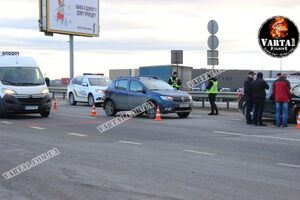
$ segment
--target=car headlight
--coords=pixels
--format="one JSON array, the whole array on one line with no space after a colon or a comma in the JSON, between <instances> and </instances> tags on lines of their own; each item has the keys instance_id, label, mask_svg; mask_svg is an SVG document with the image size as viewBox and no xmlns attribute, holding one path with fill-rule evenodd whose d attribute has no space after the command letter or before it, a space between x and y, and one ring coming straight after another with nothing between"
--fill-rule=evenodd
<instances>
[{"instance_id":1,"label":"car headlight","mask_svg":"<svg viewBox=\"0 0 300 200\"><path fill-rule=\"evenodd\" d=\"M7 95L14 95L17 93L13 90L9 89L3 89L3 93Z\"/></svg>"},{"instance_id":2,"label":"car headlight","mask_svg":"<svg viewBox=\"0 0 300 200\"><path fill-rule=\"evenodd\" d=\"M49 94L49 89L47 88L43 90L42 93L43 94Z\"/></svg>"},{"instance_id":3,"label":"car headlight","mask_svg":"<svg viewBox=\"0 0 300 200\"><path fill-rule=\"evenodd\" d=\"M104 93L104 90L98 89L94 90L97 92L95 93Z\"/></svg>"},{"instance_id":4,"label":"car headlight","mask_svg":"<svg viewBox=\"0 0 300 200\"><path fill-rule=\"evenodd\" d=\"M169 96L160 96L161 99L167 101L173 101L173 97Z\"/></svg>"}]
</instances>

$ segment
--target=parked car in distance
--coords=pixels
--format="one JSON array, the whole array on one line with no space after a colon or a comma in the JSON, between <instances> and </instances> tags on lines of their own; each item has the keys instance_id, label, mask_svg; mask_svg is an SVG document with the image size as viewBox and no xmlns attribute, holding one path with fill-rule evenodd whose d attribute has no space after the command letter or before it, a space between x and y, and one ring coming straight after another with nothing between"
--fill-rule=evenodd
<instances>
[{"instance_id":1,"label":"parked car in distance","mask_svg":"<svg viewBox=\"0 0 300 200\"><path fill-rule=\"evenodd\" d=\"M164 81L159 79L155 77L121 77L116 80L109 86L105 92L104 103L104 110L108 116L114 116L117 112L122 111L128 111L133 109L147 102L151 102L155 104L155 106L153 109L149 109L146 113L148 117L152 119L155 118L156 112L156 107L159 106L162 114L172 113L176 113L181 118L187 118L192 110L192 97L187 92L176 90Z\"/></svg>"},{"instance_id":2,"label":"parked car in distance","mask_svg":"<svg viewBox=\"0 0 300 200\"><path fill-rule=\"evenodd\" d=\"M84 75L73 78L68 86L67 93L70 105L76 105L77 102L84 102L88 103L89 106L93 106L94 102L96 104L102 104L104 100L104 92L107 88L111 82L112 81L108 78L102 75L92 74L84 74Z\"/></svg>"},{"instance_id":3,"label":"parked car in distance","mask_svg":"<svg viewBox=\"0 0 300 200\"><path fill-rule=\"evenodd\" d=\"M298 113L300 110L300 79L298 78L289 78L288 80L290 81L291 85L292 98L290 103L289 104L289 121L292 122L296 122L297 117ZM270 100L270 97L272 93L273 87L273 83L274 83L276 79L275 78L271 78L269 79L265 79L268 84L270 88L266 91L266 100L265 109L263 115L263 116L267 118L271 118L275 119L276 115L275 102ZM240 109L243 114L245 114L246 107L246 103L242 95L241 97L238 104Z\"/></svg>"}]
</instances>

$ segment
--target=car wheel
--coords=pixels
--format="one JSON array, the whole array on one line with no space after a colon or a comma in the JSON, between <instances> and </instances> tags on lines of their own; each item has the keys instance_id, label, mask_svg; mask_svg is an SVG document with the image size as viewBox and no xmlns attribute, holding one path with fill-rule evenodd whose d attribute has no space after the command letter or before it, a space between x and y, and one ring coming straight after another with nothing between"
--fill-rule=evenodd
<instances>
[{"instance_id":1,"label":"car wheel","mask_svg":"<svg viewBox=\"0 0 300 200\"><path fill-rule=\"evenodd\" d=\"M151 119L155 119L156 115L156 110L157 106L155 105L154 107L147 110L146 113L148 118ZM152 103L153 105L153 102Z\"/></svg>"},{"instance_id":2,"label":"car wheel","mask_svg":"<svg viewBox=\"0 0 300 200\"><path fill-rule=\"evenodd\" d=\"M294 117L293 121L292 122L297 124L298 114L299 111L300 113L300 108L299 110L295 110Z\"/></svg>"},{"instance_id":3,"label":"car wheel","mask_svg":"<svg viewBox=\"0 0 300 200\"><path fill-rule=\"evenodd\" d=\"M71 94L70 92L69 97L69 101L70 105L76 105L77 101L76 103L75 98L72 92Z\"/></svg>"},{"instance_id":4,"label":"car wheel","mask_svg":"<svg viewBox=\"0 0 300 200\"><path fill-rule=\"evenodd\" d=\"M41 117L46 118L50 115L50 111L45 111L40 113Z\"/></svg>"},{"instance_id":5,"label":"car wheel","mask_svg":"<svg viewBox=\"0 0 300 200\"><path fill-rule=\"evenodd\" d=\"M107 116L115 116L117 112L116 111L114 102L111 100L107 100L109 101L105 102L104 107L105 112Z\"/></svg>"},{"instance_id":6,"label":"car wheel","mask_svg":"<svg viewBox=\"0 0 300 200\"><path fill-rule=\"evenodd\" d=\"M179 113L176 114L180 117L178 118L187 118L189 116L190 112L181 112Z\"/></svg>"},{"instance_id":7,"label":"car wheel","mask_svg":"<svg viewBox=\"0 0 300 200\"><path fill-rule=\"evenodd\" d=\"M88 97L88 103L90 107L92 107L94 103L94 98L92 94L89 94Z\"/></svg>"}]
</instances>

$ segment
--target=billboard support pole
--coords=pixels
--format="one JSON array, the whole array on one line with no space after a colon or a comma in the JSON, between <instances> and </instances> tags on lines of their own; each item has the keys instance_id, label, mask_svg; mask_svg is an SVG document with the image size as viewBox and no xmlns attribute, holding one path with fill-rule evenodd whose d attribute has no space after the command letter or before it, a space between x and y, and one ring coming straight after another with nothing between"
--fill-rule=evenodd
<instances>
[{"instance_id":1,"label":"billboard support pole","mask_svg":"<svg viewBox=\"0 0 300 200\"><path fill-rule=\"evenodd\" d=\"M69 48L70 52L69 52L70 54L70 80L74 78L74 37L73 35L69 35L69 46L70 50Z\"/></svg>"}]
</instances>

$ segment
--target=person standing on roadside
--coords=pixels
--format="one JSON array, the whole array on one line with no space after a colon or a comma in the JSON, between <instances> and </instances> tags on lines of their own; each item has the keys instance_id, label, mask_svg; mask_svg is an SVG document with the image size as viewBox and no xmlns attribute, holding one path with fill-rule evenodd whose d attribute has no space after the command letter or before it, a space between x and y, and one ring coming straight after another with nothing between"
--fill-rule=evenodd
<instances>
[{"instance_id":1,"label":"person standing on roadside","mask_svg":"<svg viewBox=\"0 0 300 200\"><path fill-rule=\"evenodd\" d=\"M218 108L215 102L216 100L216 96L218 92L218 82L216 78L215 77L211 77L213 78L210 78L208 84L206 88L208 94L209 100L211 107L211 112L207 115L217 115L219 114L218 109Z\"/></svg>"},{"instance_id":2,"label":"person standing on roadside","mask_svg":"<svg viewBox=\"0 0 300 200\"><path fill-rule=\"evenodd\" d=\"M253 124L252 116L251 115L251 111L252 113L254 103L253 102L253 94L252 83L254 79L255 73L253 71L249 71L247 80L244 83L244 96L246 103L246 116L247 124Z\"/></svg>"},{"instance_id":3,"label":"person standing on roadside","mask_svg":"<svg viewBox=\"0 0 300 200\"><path fill-rule=\"evenodd\" d=\"M269 89L269 86L263 78L263 75L260 71L258 74L257 72L257 77L255 81L254 80L252 84L253 92L254 108L253 121L256 126L268 126L265 124L263 124L262 120L262 116L264 109L265 105L266 93L265 89Z\"/></svg>"},{"instance_id":4,"label":"person standing on roadside","mask_svg":"<svg viewBox=\"0 0 300 200\"><path fill-rule=\"evenodd\" d=\"M287 79L287 74L285 73L283 73L278 80L277 79L273 86L273 93L276 105L276 126L279 127L280 127L281 121L281 114L282 116L282 123L283 127L287 127L288 113L288 109L289 103L291 99L291 93L290 89L291 89L290 83Z\"/></svg>"}]
</instances>

